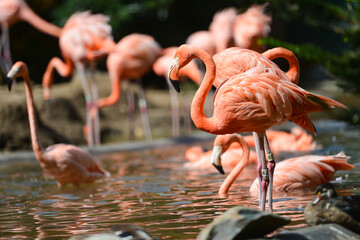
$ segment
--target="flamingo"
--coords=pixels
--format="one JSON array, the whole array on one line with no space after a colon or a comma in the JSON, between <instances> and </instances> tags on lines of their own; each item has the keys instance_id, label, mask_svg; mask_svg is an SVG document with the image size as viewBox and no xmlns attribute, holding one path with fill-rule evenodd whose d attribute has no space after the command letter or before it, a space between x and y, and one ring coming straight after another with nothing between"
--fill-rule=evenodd
<instances>
[{"instance_id":1,"label":"flamingo","mask_svg":"<svg viewBox=\"0 0 360 240\"><path fill-rule=\"evenodd\" d=\"M110 176L109 173L102 169L93 157L87 152L76 146L68 144L57 144L49 146L45 149L41 146L40 142L36 117L34 101L32 93L31 84L27 66L24 62L19 61L14 64L7 75L7 83L10 91L11 89L11 85L15 78L22 77L25 83L27 107L31 134L32 146L36 157L40 165L44 171L51 174L57 182L59 187L68 184L72 184L76 186L80 185L82 183L90 183L107 176Z\"/></svg>"},{"instance_id":2,"label":"flamingo","mask_svg":"<svg viewBox=\"0 0 360 240\"><path fill-rule=\"evenodd\" d=\"M140 79L151 70L153 64L161 54L161 47L151 36L143 34L133 33L121 39L117 44L115 48L107 58L107 67L109 72L111 84L111 94L107 97L98 100L97 105L100 108L113 105L119 100L121 91L121 82L125 79L136 79L138 84L139 106L143 124L145 129L145 136L148 141L152 141L151 131L147 111L147 105L144 92L141 83ZM131 128L132 131L134 128L134 122L133 118L134 108L134 97L132 92L128 90L129 112Z\"/></svg>"},{"instance_id":3,"label":"flamingo","mask_svg":"<svg viewBox=\"0 0 360 240\"><path fill-rule=\"evenodd\" d=\"M59 38L59 44L61 52L65 62L56 57L51 59L43 76L42 84L44 89L44 100L50 99L50 89L52 85L54 68L58 71L61 76L66 77L70 76L73 72L75 68L79 71L83 86L86 104L86 110L87 122L86 126L90 126L86 138L88 142L89 146L100 145L100 130L98 112L95 102L97 101L98 93L95 79L92 79L91 90L88 84L85 72L85 64L89 63L94 65L97 60L106 56L115 46L111 33L111 27L108 23L109 19L107 16L100 14L91 14L89 10L84 12L77 12L70 17L65 24Z\"/></svg>"},{"instance_id":4,"label":"flamingo","mask_svg":"<svg viewBox=\"0 0 360 240\"><path fill-rule=\"evenodd\" d=\"M168 70L171 64L171 59L177 48L178 47L169 47L162 50L162 56L157 59L154 63L152 67L154 72L159 76L163 76L166 80L168 85L171 98L172 110L172 136L176 137L180 135L179 119L179 106L178 99L175 92L167 78ZM191 62L180 71L180 76L191 80L197 85L199 85L203 75L202 73L194 61ZM190 112L189 108L184 110L184 118L185 132L188 134L191 128Z\"/></svg>"},{"instance_id":5,"label":"flamingo","mask_svg":"<svg viewBox=\"0 0 360 240\"><path fill-rule=\"evenodd\" d=\"M271 189L273 176L274 163L271 151L268 145L264 145L265 131L274 125L278 125L289 120L315 134L315 129L310 119L307 114L313 112L328 110L335 107L346 108L346 106L336 101L326 97L308 92L290 81L284 81L277 75L271 72L271 69L259 66L249 70L244 73L232 76L219 87L214 97L214 109L212 117L207 117L203 112L205 98L215 80L216 74L216 66L211 56L203 50L189 45L184 44L179 47L174 55L173 64L169 70L169 78L176 91L180 91L178 80L179 70L195 58L202 60L207 68L206 73L202 82L193 99L191 107L191 116L194 123L198 129L214 134L227 134L239 132L254 132L254 136L256 143L256 150L258 158L258 176L261 181L261 191L262 193L260 202L261 210L265 210L265 205L267 189L270 182L269 201L269 208L272 212L272 193ZM265 150L267 151L269 161L266 167ZM267 169L270 168L270 175Z\"/></svg>"},{"instance_id":6,"label":"flamingo","mask_svg":"<svg viewBox=\"0 0 360 240\"><path fill-rule=\"evenodd\" d=\"M214 55L213 59L216 65L216 78L213 84L215 87L219 87L222 82L232 76L235 75L246 72L248 70L258 66L268 68L272 72L280 77L284 81L289 81L297 84L299 79L300 70L298 61L295 55L289 50L282 48L277 48L271 49L262 54L252 50L236 47L232 47ZM271 59L279 58L282 57L288 60L290 67L288 72L284 73Z\"/></svg>"},{"instance_id":7,"label":"flamingo","mask_svg":"<svg viewBox=\"0 0 360 240\"><path fill-rule=\"evenodd\" d=\"M225 172L233 170L242 158L246 156L247 158L247 163L246 167L250 169L244 172L249 173L244 177L248 178L257 172L251 170L253 168L253 164L257 163L257 158L255 152L248 149L248 144L243 142L245 138L239 134L227 134L225 135L217 135L214 141L213 150L205 151L199 146L195 146L187 149L185 153L185 158L189 161L184 164L184 167L188 169L205 170L213 169L211 157L215 155L221 155L221 165Z\"/></svg>"},{"instance_id":8,"label":"flamingo","mask_svg":"<svg viewBox=\"0 0 360 240\"><path fill-rule=\"evenodd\" d=\"M343 151L335 155L326 156L316 155L307 155L284 160L278 163L274 172L274 192L289 192L309 190L314 190L318 185L331 181L337 170L351 170L355 167L346 161L351 158L344 153ZM259 187L258 179L255 179L252 184L249 190L252 196L257 196Z\"/></svg>"},{"instance_id":9,"label":"flamingo","mask_svg":"<svg viewBox=\"0 0 360 240\"><path fill-rule=\"evenodd\" d=\"M46 21L41 18L35 13L31 9L24 0L0 0L0 21L1 25L0 56L0 65L2 72L6 75L12 65L10 46L9 33L8 28L14 23L22 20L27 22L33 26L37 29L43 32L55 37L59 37L62 29Z\"/></svg>"},{"instance_id":10,"label":"flamingo","mask_svg":"<svg viewBox=\"0 0 360 240\"><path fill-rule=\"evenodd\" d=\"M217 53L222 51L229 47L230 47L234 46L233 33L233 25L236 19L236 9L232 7L231 8L227 8L217 12L213 17L213 19L211 23L210 22L209 30L211 34L216 47L216 51Z\"/></svg>"},{"instance_id":11,"label":"flamingo","mask_svg":"<svg viewBox=\"0 0 360 240\"><path fill-rule=\"evenodd\" d=\"M284 131L268 130L266 134L269 141L271 150L275 155L281 152L288 151L286 152L303 151L312 151L318 148L319 146L313 139L313 137L300 127L295 126L291 129L289 133ZM255 147L255 142L253 136L249 135L244 137L250 147Z\"/></svg>"},{"instance_id":12,"label":"flamingo","mask_svg":"<svg viewBox=\"0 0 360 240\"><path fill-rule=\"evenodd\" d=\"M265 9L268 4L266 3L262 5L254 5L250 7L243 13L237 15L235 20L233 24L233 35L235 46L239 47L253 50L259 52L263 52L264 46L258 45L257 41L259 38L263 38L267 37L271 29L270 25L272 18L264 13Z\"/></svg>"},{"instance_id":13,"label":"flamingo","mask_svg":"<svg viewBox=\"0 0 360 240\"><path fill-rule=\"evenodd\" d=\"M213 39L212 35L210 31L202 30L201 31L197 31L189 35L189 36L186 40L186 44L192 45L193 46L198 47L204 50L210 54L212 57L216 52L216 48L215 43Z\"/></svg>"}]
</instances>

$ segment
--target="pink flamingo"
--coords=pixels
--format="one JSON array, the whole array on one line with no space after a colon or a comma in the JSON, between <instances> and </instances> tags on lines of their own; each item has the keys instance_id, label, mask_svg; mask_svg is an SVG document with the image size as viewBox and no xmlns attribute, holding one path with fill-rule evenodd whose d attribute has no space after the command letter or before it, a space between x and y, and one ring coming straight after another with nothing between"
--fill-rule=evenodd
<instances>
[{"instance_id":1,"label":"pink flamingo","mask_svg":"<svg viewBox=\"0 0 360 240\"><path fill-rule=\"evenodd\" d=\"M188 44L202 49L209 53L212 57L216 52L216 47L212 35L210 31L201 30L203 31L198 31L191 34L189 36L186 40L186 44Z\"/></svg>"},{"instance_id":2,"label":"pink flamingo","mask_svg":"<svg viewBox=\"0 0 360 240\"><path fill-rule=\"evenodd\" d=\"M17 77L21 77L25 80L26 98L32 144L35 155L40 165L44 171L51 174L56 180L60 186L70 183L76 186L80 185L82 183L89 183L109 175L109 173L102 169L93 157L87 152L76 146L67 144L56 144L43 149L40 142L36 117L34 101L32 93L31 84L26 64L22 62L16 62L8 73L7 83L10 91L12 82Z\"/></svg>"},{"instance_id":3,"label":"pink flamingo","mask_svg":"<svg viewBox=\"0 0 360 240\"><path fill-rule=\"evenodd\" d=\"M54 25L45 21L32 11L25 1L21 0L0 0L0 17L1 29L0 52L0 66L3 73L6 74L9 70L12 65L10 46L9 34L8 29L13 23L20 21L26 21L37 29L43 32L55 37L59 37L62 29Z\"/></svg>"},{"instance_id":4,"label":"pink flamingo","mask_svg":"<svg viewBox=\"0 0 360 240\"><path fill-rule=\"evenodd\" d=\"M216 48L216 52L218 53L224 50L229 47L233 47L234 45L233 34L233 25L236 19L236 12L235 8L227 8L216 13L213 18L212 22L210 23L209 30L211 34L215 44Z\"/></svg>"},{"instance_id":5,"label":"pink flamingo","mask_svg":"<svg viewBox=\"0 0 360 240\"><path fill-rule=\"evenodd\" d=\"M174 56L174 62L169 71L169 78L175 89L179 92L180 88L177 80L180 69L190 62L193 58L198 58L204 62L207 70L204 78L192 101L191 110L191 117L196 126L201 130L214 134L226 134L240 132L254 132L254 136L256 140L256 150L258 158L258 177L262 181L260 201L261 209L265 211L265 205L267 189L270 182L269 201L269 207L272 212L272 188L274 163L269 146L264 144L265 131L274 125L278 125L288 120L293 122L315 134L315 129L310 119L307 114L313 112L328 110L335 107L347 108L346 106L334 100L308 92L290 81L284 81L277 75L271 72L271 69L259 66L249 70L245 73L232 76L218 87L214 100L214 111L212 117L207 117L203 112L205 98L215 80L216 74L216 67L215 63L209 54L198 48L187 45L183 45L179 47ZM265 156L265 149L268 154L269 163L267 167ZM268 169L270 167L270 176Z\"/></svg>"},{"instance_id":6,"label":"pink flamingo","mask_svg":"<svg viewBox=\"0 0 360 240\"><path fill-rule=\"evenodd\" d=\"M60 59L56 57L51 59L43 76L42 84L44 89L44 97L47 101L50 97L50 89L53 83L53 73L55 68L61 76L66 77L70 76L76 68L79 72L81 78L85 96L86 106L87 125L89 129L86 136L89 146L100 145L100 130L98 112L95 102L98 100L98 91L94 77L91 82L91 89L88 83L85 72L85 64L89 64L95 65L96 60L105 57L108 53L112 51L115 46L111 33L111 27L108 23L109 19L107 16L100 14L91 14L89 11L74 13L66 22L59 38L59 44L62 56L64 57L65 63Z\"/></svg>"},{"instance_id":7,"label":"pink flamingo","mask_svg":"<svg viewBox=\"0 0 360 240\"><path fill-rule=\"evenodd\" d=\"M351 170L355 167L346 161L351 158L344 153L343 151L335 155L326 156L314 155L308 155L284 160L278 163L274 172L274 191L279 192L292 192L302 190L314 190L318 185L331 181L337 170ZM258 180L255 178L249 190L252 195L258 195Z\"/></svg>"},{"instance_id":8,"label":"pink flamingo","mask_svg":"<svg viewBox=\"0 0 360 240\"><path fill-rule=\"evenodd\" d=\"M236 19L233 24L233 34L235 46L239 47L253 50L259 52L263 52L264 46L258 45L257 41L259 38L263 38L267 37L271 29L270 25L271 21L271 16L269 16L264 13L267 3L261 5L254 5L248 8L244 13L237 15Z\"/></svg>"},{"instance_id":9,"label":"pink flamingo","mask_svg":"<svg viewBox=\"0 0 360 240\"><path fill-rule=\"evenodd\" d=\"M114 105L119 100L121 91L121 82L126 79L133 79L137 80L138 86L139 106L145 133L146 139L150 141L152 140L151 131L147 111L147 105L144 93L140 79L151 70L153 64L161 54L161 47L154 39L154 38L148 35L134 33L122 38L117 44L115 48L107 58L107 67L109 72L111 84L111 94L107 97L98 100L97 104L99 108ZM130 130L134 130L134 97L132 91L127 91L130 121Z\"/></svg>"},{"instance_id":10,"label":"pink flamingo","mask_svg":"<svg viewBox=\"0 0 360 240\"><path fill-rule=\"evenodd\" d=\"M271 129L266 132L267 137L269 141L271 150L275 155L281 152L308 151L312 151L318 148L319 146L313 139L312 135L308 134L306 131L301 128L296 126L292 128L290 132L271 130ZM250 147L255 147L255 142L253 136L249 135L244 137Z\"/></svg>"},{"instance_id":11,"label":"pink flamingo","mask_svg":"<svg viewBox=\"0 0 360 240\"><path fill-rule=\"evenodd\" d=\"M158 76L162 76L166 79L169 89L171 99L172 109L172 136L176 137L180 135L180 131L179 108L178 98L175 92L167 78L168 70L171 65L171 60L177 48L178 47L169 47L162 50L162 56L155 61L153 65L153 70ZM197 85L199 85L202 79L203 74L202 73L193 60L185 67L181 70L179 74L180 74L181 80L186 80L183 78L187 78L191 80ZM189 134L191 129L190 108L189 104L184 103L184 125L186 134Z\"/></svg>"},{"instance_id":12,"label":"pink flamingo","mask_svg":"<svg viewBox=\"0 0 360 240\"><path fill-rule=\"evenodd\" d=\"M216 136L214 143L213 150L205 151L199 146L195 146L187 149L185 153L185 158L189 161L184 164L184 168L191 169L199 169L204 170L213 169L211 158L212 154L218 155L221 151L221 164L225 171L231 171L238 163L242 158L242 156L247 155L244 150L245 147L249 148L246 143L242 144L243 140L240 141L239 138L244 138L240 135L236 136L236 134L228 134L226 135L220 135ZM249 151L248 162L247 166L250 168L253 168L253 164L257 163L257 157L255 152L250 150L245 151ZM218 151L217 153L214 153L214 150ZM253 173L256 174L255 170Z\"/></svg>"}]
</instances>

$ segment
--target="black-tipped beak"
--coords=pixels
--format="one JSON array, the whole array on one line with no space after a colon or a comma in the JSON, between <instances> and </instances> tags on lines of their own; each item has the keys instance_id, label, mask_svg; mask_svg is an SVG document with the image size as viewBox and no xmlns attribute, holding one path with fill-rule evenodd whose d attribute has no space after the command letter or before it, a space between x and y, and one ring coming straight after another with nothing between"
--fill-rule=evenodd
<instances>
[{"instance_id":1,"label":"black-tipped beak","mask_svg":"<svg viewBox=\"0 0 360 240\"><path fill-rule=\"evenodd\" d=\"M224 175L225 173L222 166L219 166L213 163L212 165L222 174Z\"/></svg>"},{"instance_id":2,"label":"black-tipped beak","mask_svg":"<svg viewBox=\"0 0 360 240\"><path fill-rule=\"evenodd\" d=\"M178 93L180 93L180 89L179 82L178 80L172 80L170 77L169 80L174 88Z\"/></svg>"},{"instance_id":3,"label":"black-tipped beak","mask_svg":"<svg viewBox=\"0 0 360 240\"><path fill-rule=\"evenodd\" d=\"M9 91L11 91L12 83L12 79L8 77L6 77L6 81L7 85Z\"/></svg>"}]
</instances>

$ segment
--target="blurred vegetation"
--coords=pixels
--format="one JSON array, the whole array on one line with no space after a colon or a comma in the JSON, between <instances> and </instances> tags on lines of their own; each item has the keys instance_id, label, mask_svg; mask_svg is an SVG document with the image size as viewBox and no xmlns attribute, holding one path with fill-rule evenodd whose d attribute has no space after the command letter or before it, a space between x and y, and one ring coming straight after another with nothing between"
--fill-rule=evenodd
<instances>
[{"instance_id":1,"label":"blurred vegetation","mask_svg":"<svg viewBox=\"0 0 360 240\"><path fill-rule=\"evenodd\" d=\"M359 25L360 11L358 0L270 0L266 1L234 0L211 1L205 0L69 0L26 0L31 8L44 19L62 27L70 15L78 11L90 10L94 13L102 13L111 17L110 23L113 28L114 41L118 41L128 33L139 32L152 35L164 47L178 45L184 43L188 35L195 31L207 29L215 12L221 9L232 6L236 7L239 12L245 11L250 5L268 2L267 12L273 17L270 37L261 41L270 47L283 46L292 50L299 57L303 76L313 68L320 65L325 66L328 73L336 79L339 86L348 91L359 93L360 89L359 73L360 45ZM13 54L13 61L22 60L28 63L33 80L39 83L50 59L54 56L60 56L57 39L39 32L25 23L18 23L11 28L11 42ZM301 83L315 79L320 77L314 75L312 79L301 78ZM100 65L100 69L105 70L105 65L103 61ZM323 78L328 78L328 76L319 76Z\"/></svg>"}]
</instances>

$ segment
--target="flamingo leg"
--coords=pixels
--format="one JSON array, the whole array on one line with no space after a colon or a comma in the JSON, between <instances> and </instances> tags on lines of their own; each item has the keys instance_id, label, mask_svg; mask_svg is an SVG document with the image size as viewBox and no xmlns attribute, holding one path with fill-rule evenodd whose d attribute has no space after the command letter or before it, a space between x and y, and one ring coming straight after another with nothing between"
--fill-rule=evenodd
<instances>
[{"instance_id":1,"label":"flamingo leg","mask_svg":"<svg viewBox=\"0 0 360 240\"><path fill-rule=\"evenodd\" d=\"M9 34L9 30L7 24L1 24L1 28L2 28L0 49L1 55L3 60L2 60L0 65L1 67L1 69L4 75L6 75L12 66L13 65L11 55L10 47Z\"/></svg>"},{"instance_id":2,"label":"flamingo leg","mask_svg":"<svg viewBox=\"0 0 360 240\"><path fill-rule=\"evenodd\" d=\"M184 112L183 110L184 118L184 124L185 134L188 135L190 134L191 130L191 118L190 114L191 102L189 100L191 99L190 96L185 96L185 100L183 97Z\"/></svg>"},{"instance_id":3,"label":"flamingo leg","mask_svg":"<svg viewBox=\"0 0 360 240\"><path fill-rule=\"evenodd\" d=\"M259 199L260 203L260 207L262 211L265 211L266 196L269 180L269 176L268 169L266 163L264 147L264 133L260 134L260 133L253 132L255 144L256 151L258 160L258 164L257 168L259 183L260 190Z\"/></svg>"},{"instance_id":4,"label":"flamingo leg","mask_svg":"<svg viewBox=\"0 0 360 240\"><path fill-rule=\"evenodd\" d=\"M93 99L92 100L93 102L91 112L91 118L93 122L94 130L94 141L95 145L101 145L100 134L100 128L99 111L97 106L97 102L99 98L98 95L98 89L96 80L95 75L95 66L91 66L91 87Z\"/></svg>"},{"instance_id":5,"label":"flamingo leg","mask_svg":"<svg viewBox=\"0 0 360 240\"><path fill-rule=\"evenodd\" d=\"M134 140L135 134L135 104L134 95L130 81L124 81L124 84L126 84L125 89L126 87L127 100L128 108L129 126L129 135L130 140Z\"/></svg>"},{"instance_id":6,"label":"flamingo leg","mask_svg":"<svg viewBox=\"0 0 360 240\"><path fill-rule=\"evenodd\" d=\"M275 166L276 164L273 153L271 151L270 147L266 134L264 136L264 142L266 154L268 161L267 166L269 170L269 187L268 192L269 190L268 201L269 211L272 212L273 212L273 195L272 197L273 189L273 182Z\"/></svg>"},{"instance_id":7,"label":"flamingo leg","mask_svg":"<svg viewBox=\"0 0 360 240\"><path fill-rule=\"evenodd\" d=\"M92 105L93 105L91 93L90 88L88 84L85 72L85 68L83 63L77 62L76 64L76 68L78 69L80 77L82 81L82 85L83 87L86 104L86 123L88 127L87 138L87 140L89 147L93 147L94 143L93 127L93 123L91 117L91 113Z\"/></svg>"},{"instance_id":8,"label":"flamingo leg","mask_svg":"<svg viewBox=\"0 0 360 240\"><path fill-rule=\"evenodd\" d=\"M141 117L145 132L145 136L147 141L152 141L152 137L149 119L147 109L147 104L141 80L139 80L137 81L138 85L138 98L139 98L138 102L140 110Z\"/></svg>"},{"instance_id":9,"label":"flamingo leg","mask_svg":"<svg viewBox=\"0 0 360 240\"><path fill-rule=\"evenodd\" d=\"M166 79L167 84L168 84L171 102L172 114L172 136L174 137L178 137L180 134L179 114L179 105L178 98L174 89L168 79Z\"/></svg>"}]
</instances>

